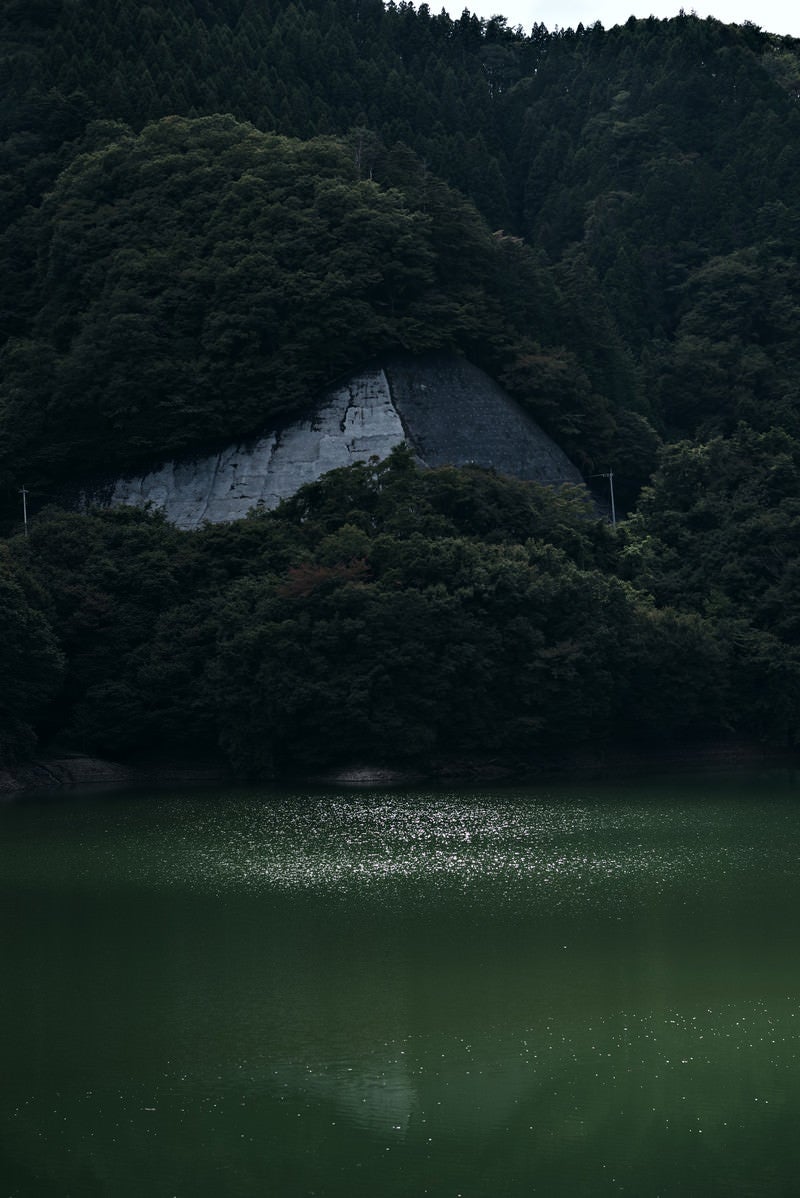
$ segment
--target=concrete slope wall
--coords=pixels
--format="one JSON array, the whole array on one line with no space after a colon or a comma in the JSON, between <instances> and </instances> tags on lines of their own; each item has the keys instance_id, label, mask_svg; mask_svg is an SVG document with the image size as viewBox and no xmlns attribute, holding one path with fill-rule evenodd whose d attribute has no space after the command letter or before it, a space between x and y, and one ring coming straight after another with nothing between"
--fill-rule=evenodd
<instances>
[{"instance_id":1,"label":"concrete slope wall","mask_svg":"<svg viewBox=\"0 0 800 1198\"><path fill-rule=\"evenodd\" d=\"M167 462L145 475L118 479L101 488L86 487L82 493L83 503L151 505L164 510L169 521L184 529L196 528L205 521L222 522L243 518L254 505L272 508L331 469L375 457L382 459L403 441L411 446L422 463L429 466L474 463L525 479L551 484L582 483L579 472L554 442L482 371L456 356L441 354L422 359L394 358L383 367L363 371L325 394L307 416L249 441L231 445L218 453Z\"/></svg>"},{"instance_id":2,"label":"concrete slope wall","mask_svg":"<svg viewBox=\"0 0 800 1198\"><path fill-rule=\"evenodd\" d=\"M330 470L375 456L383 458L406 439L402 423L393 405L383 370L362 373L326 395L310 416L248 442L231 445L214 455L171 461L143 476L117 479L107 500L113 504L150 504L165 511L168 519L179 527L190 530L207 521L215 523L241 519L254 506L273 508L304 485Z\"/></svg>"},{"instance_id":3,"label":"concrete slope wall","mask_svg":"<svg viewBox=\"0 0 800 1198\"><path fill-rule=\"evenodd\" d=\"M583 482L580 473L560 448L508 394L484 372L466 360L447 354L433 354L421 359L402 357L388 361L386 371L393 402L401 417L410 442L420 458L429 466L479 464L519 478L554 485Z\"/></svg>"}]
</instances>

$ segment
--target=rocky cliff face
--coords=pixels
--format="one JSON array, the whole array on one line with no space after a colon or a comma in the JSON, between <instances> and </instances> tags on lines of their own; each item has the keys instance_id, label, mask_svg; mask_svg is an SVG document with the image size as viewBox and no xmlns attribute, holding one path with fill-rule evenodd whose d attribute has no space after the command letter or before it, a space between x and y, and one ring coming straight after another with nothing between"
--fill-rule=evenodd
<instances>
[{"instance_id":1,"label":"rocky cliff face","mask_svg":"<svg viewBox=\"0 0 800 1198\"><path fill-rule=\"evenodd\" d=\"M397 444L408 443L422 463L429 466L474 463L522 478L553 485L583 482L578 471L561 450L487 375L467 362L452 355L434 355L424 359L397 358L376 369L365 370L323 396L308 416L245 443L230 445L219 453L167 462L144 476L121 478L103 488L87 487L82 493L83 503L148 504L165 511L168 520L188 530L206 521L223 522L242 518L254 506L271 508L329 470L373 457L384 458Z\"/></svg>"}]
</instances>

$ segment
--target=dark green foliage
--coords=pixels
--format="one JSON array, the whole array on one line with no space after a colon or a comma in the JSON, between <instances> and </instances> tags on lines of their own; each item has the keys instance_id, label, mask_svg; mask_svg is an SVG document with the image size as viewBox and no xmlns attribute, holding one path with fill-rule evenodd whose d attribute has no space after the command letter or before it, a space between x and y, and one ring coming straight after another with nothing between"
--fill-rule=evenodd
<instances>
[{"instance_id":1,"label":"dark green foliage","mask_svg":"<svg viewBox=\"0 0 800 1198\"><path fill-rule=\"evenodd\" d=\"M34 728L44 740L112 753L219 742L242 773L367 754L397 757L475 752L528 758L595 738L667 738L722 729L796 745L800 712L800 618L797 601L800 276L800 48L795 40L692 16L550 32L378 1L112 0L38 0L1 7L0 56L5 98L0 116L0 502L15 513L22 482L45 499L57 483L248 435L303 406L326 383L391 349L457 348L501 380L591 476L613 470L621 510L635 513L615 538L572 494L553 495L478 471L418 472L406 456L333 474L272 514L186 536L141 513L42 514L0 561L3 619L15 632L0 648L5 756L31 751Z\"/></svg>"},{"instance_id":2,"label":"dark green foliage","mask_svg":"<svg viewBox=\"0 0 800 1198\"><path fill-rule=\"evenodd\" d=\"M133 468L183 450L258 432L280 415L305 407L323 386L381 352L462 348L488 364L502 361L521 329L532 325L546 335L548 286L543 269L524 246L492 237L473 208L443 183L423 175L414 156L390 155L386 170L398 186L384 187L362 176L345 146L327 139L300 142L261 132L223 116L190 120L170 116L135 135L113 126L111 142L76 158L29 221L36 252L26 302L31 315L23 334L9 339L3 352L0 398L0 468L42 491L57 480L91 472L102 459L105 469ZM506 275L529 284L520 296Z\"/></svg>"},{"instance_id":3,"label":"dark green foliage","mask_svg":"<svg viewBox=\"0 0 800 1198\"><path fill-rule=\"evenodd\" d=\"M52 743L110 755L155 750L203 752L218 743L237 772L252 775L363 756L421 761L444 755L549 759L616 732L659 734L662 708L649 702L643 682L655 662L664 663L687 700L663 721L668 734L686 727L682 712L715 719L704 701L711 684L708 665L721 656L706 625L696 617L654 612L649 601L601 569L616 560L613 537L575 492L559 493L474 470L419 471L402 451L383 464L336 470L273 513L255 515L235 526L182 534L147 513L125 509L82 516L51 510L38 516L29 539L12 542L13 555L49 597L49 619L68 664L59 693L37 694L38 731Z\"/></svg>"},{"instance_id":4,"label":"dark green foliage","mask_svg":"<svg viewBox=\"0 0 800 1198\"><path fill-rule=\"evenodd\" d=\"M30 574L18 563L5 545L0 545L0 664L0 768L30 754L37 743L31 726L41 715L46 704L59 686L64 663L57 641L47 617L47 598Z\"/></svg>"},{"instance_id":5,"label":"dark green foliage","mask_svg":"<svg viewBox=\"0 0 800 1198\"><path fill-rule=\"evenodd\" d=\"M0 411L0 462L42 488L100 452L110 467L254 427L254 419L302 403L318 384L392 345L458 345L507 383L590 473L614 468L626 505L652 470L657 437L729 431L740 418L762 427L787 416L796 384L792 336L800 230L796 41L692 16L557 32L512 30L502 18L432 16L426 6L304 2L230 6L221 2L77 3L5 6L0 19L0 61L9 86L0 129L5 183L0 234L6 350ZM283 137L338 139L340 150L281 145L294 170L288 200L263 162L243 164L258 135L238 133L219 112ZM451 187L475 204L504 245L492 256L474 211ZM335 184L351 218L345 222L317 191ZM728 293L732 308L719 329L713 295ZM212 165L219 137L231 143Z\"/></svg>"},{"instance_id":6,"label":"dark green foliage","mask_svg":"<svg viewBox=\"0 0 800 1198\"><path fill-rule=\"evenodd\" d=\"M539 546L487 546L449 537L431 541L418 535L402 541L384 535L372 540L367 558L331 566L312 565L293 572L274 590L253 579L234 588L223 611L226 633L212 681L219 700L222 742L235 764L249 772L260 766L265 744L278 764L359 756L423 759L432 751L530 753L566 747L607 731L612 690L609 686L616 641L627 612L619 584L577 570L557 551Z\"/></svg>"},{"instance_id":7,"label":"dark green foliage","mask_svg":"<svg viewBox=\"0 0 800 1198\"><path fill-rule=\"evenodd\" d=\"M47 709L39 712L38 727L46 738L58 732L64 741L92 748L102 745L106 752L119 752L145 740L147 720L133 683L138 653L150 637L160 612L174 604L185 586L190 586L196 557L189 542L161 520L134 509L122 509L94 519L52 509L33 524L29 538L16 541L16 554L47 595L49 617L67 662L62 685Z\"/></svg>"},{"instance_id":8,"label":"dark green foliage","mask_svg":"<svg viewBox=\"0 0 800 1198\"><path fill-rule=\"evenodd\" d=\"M797 744L800 739L800 573L797 547L800 542L800 442L781 430L760 432L741 424L729 438L718 437L704 444L680 443L666 451L652 488L645 493L639 511L626 527L623 559L628 576L652 593L658 602L694 612L711 621L729 647L733 668L728 701L730 722L779 743Z\"/></svg>"},{"instance_id":9,"label":"dark green foliage","mask_svg":"<svg viewBox=\"0 0 800 1198\"><path fill-rule=\"evenodd\" d=\"M741 419L762 430L778 424L796 436L800 431L800 415L796 402L797 338L800 325L800 274L796 261L776 252L773 245L760 250L748 249L713 259L692 274L683 288L683 308L672 353L660 383L661 404L668 424L703 437L718 431L730 432Z\"/></svg>"},{"instance_id":10,"label":"dark green foliage","mask_svg":"<svg viewBox=\"0 0 800 1198\"><path fill-rule=\"evenodd\" d=\"M173 117L75 160L40 209L36 314L28 339L11 341L6 349L5 432L13 452L36 477L88 469L109 446L121 467L205 441L250 433L280 412L306 404L320 385L382 348L426 349L435 335L445 344L457 340L459 296L437 298L437 334L428 323L436 265L427 216L409 209L402 196L358 178L340 146L320 141L297 144L221 117L190 122Z\"/></svg>"}]
</instances>

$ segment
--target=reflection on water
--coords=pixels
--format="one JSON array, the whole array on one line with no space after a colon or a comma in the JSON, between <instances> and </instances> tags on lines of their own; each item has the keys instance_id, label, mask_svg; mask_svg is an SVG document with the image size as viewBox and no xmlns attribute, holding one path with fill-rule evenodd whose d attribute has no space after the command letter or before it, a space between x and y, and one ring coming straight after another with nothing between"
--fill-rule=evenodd
<instances>
[{"instance_id":1,"label":"reflection on water","mask_svg":"<svg viewBox=\"0 0 800 1198\"><path fill-rule=\"evenodd\" d=\"M800 890L800 815L793 778L768 775L754 779L450 793L288 793L253 791L73 797L0 806L3 986L0 996L0 1173L9 1195L342 1195L791 1194L800 1160L793 1120L800 1096L800 978L793 927Z\"/></svg>"}]
</instances>

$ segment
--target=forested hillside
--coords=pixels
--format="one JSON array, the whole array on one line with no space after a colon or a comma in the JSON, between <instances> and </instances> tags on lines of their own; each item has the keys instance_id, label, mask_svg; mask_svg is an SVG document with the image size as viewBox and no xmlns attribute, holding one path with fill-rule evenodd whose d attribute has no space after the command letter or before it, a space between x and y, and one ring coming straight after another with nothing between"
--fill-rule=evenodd
<instances>
[{"instance_id":1,"label":"forested hillside","mask_svg":"<svg viewBox=\"0 0 800 1198\"><path fill-rule=\"evenodd\" d=\"M0 691L6 757L49 743L111 753L158 745L218 741L239 770L256 773L302 760L316 729L316 757L474 751L527 755L582 740L727 731L793 745L800 715L800 609L794 584L800 497L800 42L693 16L551 32L371 0L152 0L9 0L0 13L2 192L0 196L0 503L7 539L1 547L3 637ZM41 509L63 483L99 466L119 470L255 432L277 414L301 410L322 386L387 351L455 348L484 367L522 402L589 476L613 469L626 522L613 535L570 499L467 473L419 477L408 462L329 481L277 514L216 531L182 535L143 514L67 515ZM18 534L19 487L27 487L36 516L27 541ZM374 513L386 488L398 511Z\"/></svg>"}]
</instances>

